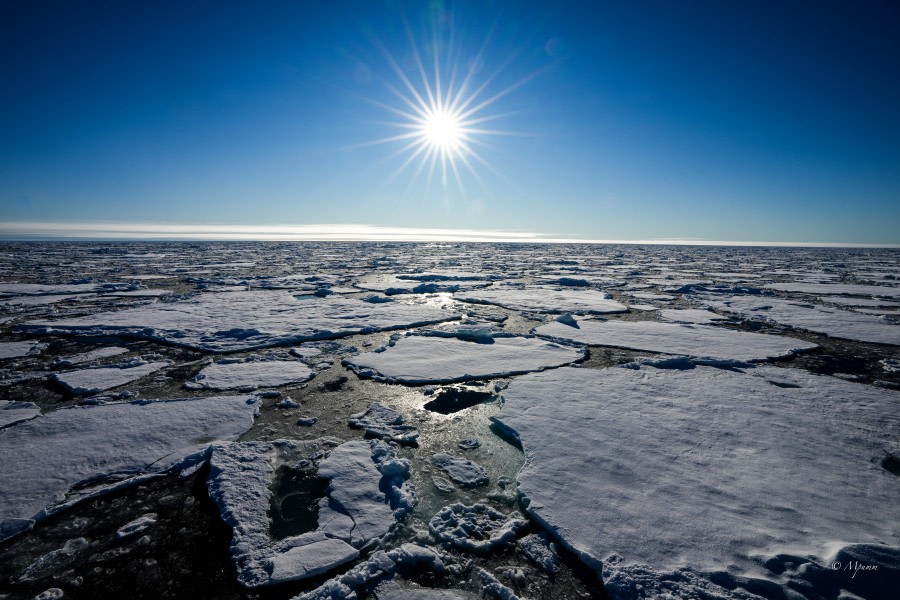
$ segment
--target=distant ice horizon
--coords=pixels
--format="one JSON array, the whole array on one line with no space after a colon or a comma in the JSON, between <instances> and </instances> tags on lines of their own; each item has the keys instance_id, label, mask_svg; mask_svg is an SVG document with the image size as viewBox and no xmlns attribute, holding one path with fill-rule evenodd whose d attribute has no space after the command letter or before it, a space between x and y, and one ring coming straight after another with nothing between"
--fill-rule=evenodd
<instances>
[{"instance_id":1,"label":"distant ice horizon","mask_svg":"<svg viewBox=\"0 0 900 600\"><path fill-rule=\"evenodd\" d=\"M314 224L266 225L142 223L84 222L0 222L0 241L282 241L413 242L451 242L587 244L672 245L789 247L888 248L900 248L900 244L880 243L734 240L716 240L697 238L598 239L587 237L575 237L551 233L512 230L423 227L405 227L362 224Z\"/></svg>"}]
</instances>

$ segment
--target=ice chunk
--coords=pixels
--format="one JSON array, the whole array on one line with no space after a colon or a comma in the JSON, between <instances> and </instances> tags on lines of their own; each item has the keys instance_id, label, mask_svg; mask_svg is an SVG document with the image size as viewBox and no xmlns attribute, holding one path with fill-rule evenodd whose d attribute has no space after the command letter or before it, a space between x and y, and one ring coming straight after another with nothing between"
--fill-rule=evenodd
<instances>
[{"instance_id":1,"label":"ice chunk","mask_svg":"<svg viewBox=\"0 0 900 600\"><path fill-rule=\"evenodd\" d=\"M748 296L737 296L723 300L703 298L709 306L718 310L735 313L749 319L770 321L839 338L892 345L900 345L900 327L877 317L839 309L800 303L779 298L763 298Z\"/></svg>"},{"instance_id":2,"label":"ice chunk","mask_svg":"<svg viewBox=\"0 0 900 600\"><path fill-rule=\"evenodd\" d=\"M145 474L162 472L191 454L202 452L212 440L235 438L251 426L257 409L245 396L222 396L213 398L109 404L98 406L64 408L0 430L0 453L4 458L0 476L0 524L13 519L42 519L55 511L56 505L92 494L92 486ZM80 486L77 491L69 491L76 485Z\"/></svg>"},{"instance_id":3,"label":"ice chunk","mask_svg":"<svg viewBox=\"0 0 900 600\"><path fill-rule=\"evenodd\" d=\"M249 360L242 362L222 362L214 363L204 368L194 377L193 382L199 384L203 389L223 390L262 387L275 387L309 380L313 376L313 372L304 363L293 360Z\"/></svg>"},{"instance_id":4,"label":"ice chunk","mask_svg":"<svg viewBox=\"0 0 900 600\"><path fill-rule=\"evenodd\" d=\"M541 569L544 573L551 574L556 573L560 567L559 557L555 549L555 544L549 541L545 533L527 535L518 541L518 546L529 560Z\"/></svg>"},{"instance_id":5,"label":"ice chunk","mask_svg":"<svg viewBox=\"0 0 900 600\"><path fill-rule=\"evenodd\" d=\"M452 480L466 487L475 487L486 485L489 481L489 477L487 472L483 467L468 459L447 454L441 453L432 455L431 460L432 464L444 470Z\"/></svg>"},{"instance_id":6,"label":"ice chunk","mask_svg":"<svg viewBox=\"0 0 900 600\"><path fill-rule=\"evenodd\" d=\"M317 502L318 513L315 530L276 540L270 534L269 500L272 495L271 487L276 465L289 463L297 453L313 454L320 446L320 442L279 441L271 443L259 442L219 444L214 447L208 484L211 497L219 507L223 519L233 530L231 553L241 583L250 588L310 578L358 558L360 547L386 535L411 506L401 505L410 492L409 483L404 481L408 474L408 463L396 457L396 450L379 441L351 441L338 446L318 464L317 475L330 480L325 497Z\"/></svg>"},{"instance_id":7,"label":"ice chunk","mask_svg":"<svg viewBox=\"0 0 900 600\"><path fill-rule=\"evenodd\" d=\"M47 347L47 344L39 343L28 341L19 341L15 342L0 342L0 359L19 358L29 356L36 356Z\"/></svg>"},{"instance_id":8,"label":"ice chunk","mask_svg":"<svg viewBox=\"0 0 900 600\"><path fill-rule=\"evenodd\" d=\"M795 292L820 295L847 295L870 296L892 298L900 298L900 287L849 284L827 283L789 282L785 283L775 283L764 286L770 289L789 292Z\"/></svg>"},{"instance_id":9,"label":"ice chunk","mask_svg":"<svg viewBox=\"0 0 900 600\"><path fill-rule=\"evenodd\" d=\"M91 394L121 386L146 376L171 365L172 361L145 362L141 361L136 361L119 365L99 367L69 371L54 374L53 378L69 391L75 394Z\"/></svg>"},{"instance_id":10,"label":"ice chunk","mask_svg":"<svg viewBox=\"0 0 900 600\"><path fill-rule=\"evenodd\" d=\"M404 420L402 415L394 410L377 403L373 403L364 412L351 415L348 423L349 427L365 429L367 435L395 441L404 444L410 444L415 442L419 435L417 428L403 424Z\"/></svg>"},{"instance_id":11,"label":"ice chunk","mask_svg":"<svg viewBox=\"0 0 900 600\"><path fill-rule=\"evenodd\" d=\"M566 339L585 344L618 347L673 354L680 354L693 357L745 361L758 361L787 356L797 352L818 347L815 343L788 337L737 331L721 328L698 325L663 323L648 321L604 321L584 319L578 321L579 329L553 322L535 328L536 334L557 339Z\"/></svg>"},{"instance_id":12,"label":"ice chunk","mask_svg":"<svg viewBox=\"0 0 900 600\"><path fill-rule=\"evenodd\" d=\"M725 569L761 574L760 557L786 552L826 558L837 540L899 544L900 537L891 524L900 520L900 506L896 502L896 479L879 464L887 449L895 442L900 420L898 393L792 369L761 367L742 373L707 367L679 370L644 367L637 370L618 368L600 370L567 368L519 377L508 387L497 422L520 439L527 460L517 479L527 512L593 568L613 553L621 557L621 566L642 564L661 572L688 566L701 573Z\"/></svg>"},{"instance_id":13,"label":"ice chunk","mask_svg":"<svg viewBox=\"0 0 900 600\"><path fill-rule=\"evenodd\" d=\"M0 400L0 428L22 421L32 419L40 414L40 410L36 404L29 402Z\"/></svg>"},{"instance_id":14,"label":"ice chunk","mask_svg":"<svg viewBox=\"0 0 900 600\"><path fill-rule=\"evenodd\" d=\"M40 333L90 335L103 334L152 339L213 352L232 352L320 339L336 338L349 335L431 324L459 318L458 314L446 310L404 303L372 304L353 299L318 299L299 301L290 293L275 291L254 291L250 292L203 293L189 299L176 302L155 304L67 319L34 321L18 325L19 330Z\"/></svg>"},{"instance_id":15,"label":"ice chunk","mask_svg":"<svg viewBox=\"0 0 900 600\"><path fill-rule=\"evenodd\" d=\"M119 528L115 535L116 539L122 539L136 536L144 532L156 523L157 517L156 513L147 513Z\"/></svg>"},{"instance_id":16,"label":"ice chunk","mask_svg":"<svg viewBox=\"0 0 900 600\"><path fill-rule=\"evenodd\" d=\"M488 552L507 545L515 539L516 533L528 524L525 520L501 513L485 504L464 505L459 502L442 508L430 521L429 530L437 539L459 550L475 552Z\"/></svg>"},{"instance_id":17,"label":"ice chunk","mask_svg":"<svg viewBox=\"0 0 900 600\"><path fill-rule=\"evenodd\" d=\"M53 284L32 284L10 283L0 283L0 295L40 295L96 293L128 291L143 289L140 284L132 283L110 283L101 282L97 283Z\"/></svg>"},{"instance_id":18,"label":"ice chunk","mask_svg":"<svg viewBox=\"0 0 900 600\"><path fill-rule=\"evenodd\" d=\"M113 346L99 348L82 353L59 359L53 363L53 367L64 367L91 362L124 354L130 351L126 348Z\"/></svg>"},{"instance_id":19,"label":"ice chunk","mask_svg":"<svg viewBox=\"0 0 900 600\"><path fill-rule=\"evenodd\" d=\"M493 344L484 344L450 338L421 335L409 335L398 340L393 345L379 351L365 353L344 359L343 363L360 376L395 382L412 383L445 383L498 377L555 367L583 359L586 352L582 349L553 343L533 337L514 336L493 338Z\"/></svg>"},{"instance_id":20,"label":"ice chunk","mask_svg":"<svg viewBox=\"0 0 900 600\"><path fill-rule=\"evenodd\" d=\"M530 286L525 288L507 287L494 287L484 290L455 294L455 299L465 302L483 304L492 304L513 310L546 313L601 314L627 312L627 307L609 298L605 293L590 289L572 289L558 290L549 286Z\"/></svg>"},{"instance_id":21,"label":"ice chunk","mask_svg":"<svg viewBox=\"0 0 900 600\"><path fill-rule=\"evenodd\" d=\"M658 314L662 320L680 323L701 324L708 324L723 320L729 320L725 317L708 310L694 309L661 309Z\"/></svg>"}]
</instances>

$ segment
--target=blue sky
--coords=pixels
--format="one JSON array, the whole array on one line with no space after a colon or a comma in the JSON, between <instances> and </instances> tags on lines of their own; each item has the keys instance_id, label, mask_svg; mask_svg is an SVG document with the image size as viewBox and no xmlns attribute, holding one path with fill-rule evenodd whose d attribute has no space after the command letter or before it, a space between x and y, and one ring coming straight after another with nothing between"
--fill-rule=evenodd
<instances>
[{"instance_id":1,"label":"blue sky","mask_svg":"<svg viewBox=\"0 0 900 600\"><path fill-rule=\"evenodd\" d=\"M331 224L479 230L558 238L609 239L685 239L806 242L900 243L900 11L893 2L330 2L62 2L11 0L0 4L0 105L0 234L14 237L26 222L33 232L48 222L115 229L114 224L244 227ZM416 61L418 55L434 92L435 55L445 94L456 65L455 88L469 75L466 98L483 85L469 107L491 100L471 118L488 117L469 138L471 172L457 155L459 174L442 175L439 159L430 182L426 150L397 173L412 150L398 153L410 139L372 143L413 131L397 111L413 111L391 88L409 97L405 76L428 103Z\"/></svg>"}]
</instances>

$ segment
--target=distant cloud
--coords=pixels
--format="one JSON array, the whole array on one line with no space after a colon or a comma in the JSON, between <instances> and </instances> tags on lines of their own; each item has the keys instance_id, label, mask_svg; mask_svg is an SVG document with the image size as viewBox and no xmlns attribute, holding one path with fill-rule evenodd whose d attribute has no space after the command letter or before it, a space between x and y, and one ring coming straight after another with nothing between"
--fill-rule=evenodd
<instances>
[{"instance_id":1,"label":"distant cloud","mask_svg":"<svg viewBox=\"0 0 900 600\"><path fill-rule=\"evenodd\" d=\"M639 244L674 245L784 246L807 247L900 247L900 245L784 242L727 241L677 238L632 240L601 240L557 237L553 234L515 231L398 227L352 224L264 225L216 225L131 223L36 222L0 222L0 239L11 240L99 239L104 240L199 240L294 241L359 241L460 242Z\"/></svg>"}]
</instances>

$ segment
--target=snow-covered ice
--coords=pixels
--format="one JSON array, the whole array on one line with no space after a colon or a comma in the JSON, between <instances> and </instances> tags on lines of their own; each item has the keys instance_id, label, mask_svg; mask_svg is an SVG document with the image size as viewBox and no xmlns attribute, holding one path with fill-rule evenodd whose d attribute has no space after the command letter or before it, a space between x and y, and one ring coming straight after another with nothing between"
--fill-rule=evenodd
<instances>
[{"instance_id":1,"label":"snow-covered ice","mask_svg":"<svg viewBox=\"0 0 900 600\"><path fill-rule=\"evenodd\" d=\"M641 321L604 321L582 318L575 328L555 321L535 328L535 334L552 338L569 340L590 345L609 346L709 359L743 361L760 361L787 356L800 351L816 348L816 344L789 337L738 331L709 326Z\"/></svg>"},{"instance_id":2,"label":"snow-covered ice","mask_svg":"<svg viewBox=\"0 0 900 600\"><path fill-rule=\"evenodd\" d=\"M93 362L99 360L116 356L127 353L129 349L116 346L105 346L96 349L62 358L56 360L53 364L54 367L63 367Z\"/></svg>"},{"instance_id":3,"label":"snow-covered ice","mask_svg":"<svg viewBox=\"0 0 900 600\"><path fill-rule=\"evenodd\" d=\"M115 365L60 372L53 375L54 379L70 392L77 394L91 394L125 385L172 365L171 361L162 361L146 362L137 360L132 362Z\"/></svg>"},{"instance_id":4,"label":"snow-covered ice","mask_svg":"<svg viewBox=\"0 0 900 600\"><path fill-rule=\"evenodd\" d=\"M658 313L660 319L667 321L679 323L702 324L711 324L723 320L728 320L728 317L722 316L708 310L696 309L661 309Z\"/></svg>"},{"instance_id":5,"label":"snow-covered ice","mask_svg":"<svg viewBox=\"0 0 900 600\"><path fill-rule=\"evenodd\" d=\"M487 471L480 465L468 459L443 453L438 453L431 456L431 463L436 466L445 471L450 478L461 485L470 488L485 485L489 482L489 477Z\"/></svg>"},{"instance_id":6,"label":"snow-covered ice","mask_svg":"<svg viewBox=\"0 0 900 600\"><path fill-rule=\"evenodd\" d=\"M302 362L294 360L248 360L243 362L227 361L216 362L205 367L193 378L192 382L204 389L223 390L263 387L274 387L307 381L313 376L313 371Z\"/></svg>"},{"instance_id":7,"label":"snow-covered ice","mask_svg":"<svg viewBox=\"0 0 900 600\"><path fill-rule=\"evenodd\" d=\"M515 539L517 532L526 526L528 522L513 515L506 515L485 504L479 503L469 506L460 503L456 503L442 508L429 522L429 531L439 540L459 550L478 552L487 552L509 544Z\"/></svg>"},{"instance_id":8,"label":"snow-covered ice","mask_svg":"<svg viewBox=\"0 0 900 600\"><path fill-rule=\"evenodd\" d=\"M19 358L29 356L36 356L48 346L46 344L27 341L18 341L16 342L0 342L0 359Z\"/></svg>"},{"instance_id":9,"label":"snow-covered ice","mask_svg":"<svg viewBox=\"0 0 900 600\"><path fill-rule=\"evenodd\" d=\"M352 415L348 421L348 425L353 428L364 429L368 435L397 442L403 444L413 444L419 436L419 432L416 427L404 424L404 419L401 413L377 403L372 403L365 411Z\"/></svg>"},{"instance_id":10,"label":"snow-covered ice","mask_svg":"<svg viewBox=\"0 0 900 600\"><path fill-rule=\"evenodd\" d=\"M34 403L22 401L14 401L0 400L0 428L5 427L14 423L31 419L39 415L40 411L39 407Z\"/></svg>"},{"instance_id":11,"label":"snow-covered ice","mask_svg":"<svg viewBox=\"0 0 900 600\"><path fill-rule=\"evenodd\" d=\"M549 342L538 338L518 336L498 336L491 338L491 343L481 343L440 336L422 335L411 335L400 338L386 348L347 358L342 361L360 376L395 382L419 384L459 382L468 380L498 377L555 367L575 362L584 358L584 350Z\"/></svg>"},{"instance_id":12,"label":"snow-covered ice","mask_svg":"<svg viewBox=\"0 0 900 600\"><path fill-rule=\"evenodd\" d=\"M782 552L827 559L839 545L858 541L900 545L896 524L900 518L900 504L896 503L896 477L880 465L887 451L897 443L896 433L900 427L900 393L789 369L759 366L744 373L703 366L685 370L645 367L596 370L567 368L524 376L514 381L504 393L505 402L496 420L522 442L527 460L517 479L527 512L596 570L608 556L617 555L622 566L643 564L662 572L688 566L699 571L760 572L763 560Z\"/></svg>"},{"instance_id":13,"label":"snow-covered ice","mask_svg":"<svg viewBox=\"0 0 900 600\"><path fill-rule=\"evenodd\" d=\"M215 352L232 352L377 331L432 324L460 317L454 312L421 305L398 303L374 304L352 299L317 298L310 300L298 300L291 293L279 291L254 291L250 292L204 293L183 301L154 304L66 319L32 321L17 326L23 331L46 334L117 335L149 339Z\"/></svg>"},{"instance_id":14,"label":"snow-covered ice","mask_svg":"<svg viewBox=\"0 0 900 600\"><path fill-rule=\"evenodd\" d=\"M724 312L736 313L747 319L770 321L839 338L891 345L900 345L900 325L892 324L876 316L866 315L855 312L772 297L737 296L723 299L711 297L702 299L711 307Z\"/></svg>"},{"instance_id":15,"label":"snow-covered ice","mask_svg":"<svg viewBox=\"0 0 900 600\"><path fill-rule=\"evenodd\" d=\"M849 295L900 298L900 287L830 283L786 282L788 283L775 283L767 285L766 288L788 292L795 292L819 295Z\"/></svg>"},{"instance_id":16,"label":"snow-covered ice","mask_svg":"<svg viewBox=\"0 0 900 600\"><path fill-rule=\"evenodd\" d=\"M455 294L454 299L465 302L483 304L491 304L518 311L545 313L600 314L627 312L627 307L609 298L607 294L593 289L557 289L551 286L531 286L526 288L510 287L493 287L482 290Z\"/></svg>"},{"instance_id":17,"label":"snow-covered ice","mask_svg":"<svg viewBox=\"0 0 900 600\"><path fill-rule=\"evenodd\" d=\"M253 442L214 445L208 484L210 495L219 507L223 519L233 530L231 553L241 583L248 587L258 587L313 577L356 559L361 548L371 541L383 537L411 507L412 492L409 483L404 481L409 471L408 462L397 458L395 449L379 441L351 441L336 446L318 465L316 476L330 480L326 495L318 501L317 527L310 531L275 541L270 533L269 501L276 464L287 464L299 454L310 453L320 446L320 442Z\"/></svg>"},{"instance_id":18,"label":"snow-covered ice","mask_svg":"<svg viewBox=\"0 0 900 600\"><path fill-rule=\"evenodd\" d=\"M4 458L0 476L0 531L10 533L54 512L53 508L90 494L96 486L146 474L162 472L189 456L202 454L211 441L234 439L252 425L257 408L247 396L220 396L213 398L109 404L97 406L63 408L0 430L0 453ZM69 492L75 485L89 482L95 485L82 487L76 492Z\"/></svg>"}]
</instances>

